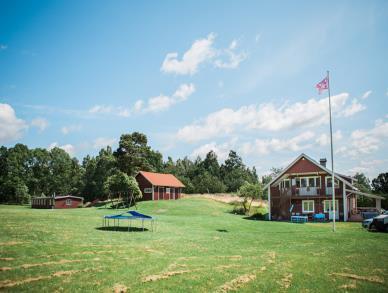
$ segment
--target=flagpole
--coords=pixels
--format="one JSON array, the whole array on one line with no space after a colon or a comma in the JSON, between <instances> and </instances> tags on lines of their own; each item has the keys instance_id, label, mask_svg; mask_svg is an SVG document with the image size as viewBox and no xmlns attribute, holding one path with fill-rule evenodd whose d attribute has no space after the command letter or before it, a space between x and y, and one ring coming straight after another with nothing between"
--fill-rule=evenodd
<instances>
[{"instance_id":1,"label":"flagpole","mask_svg":"<svg viewBox=\"0 0 388 293\"><path fill-rule=\"evenodd\" d=\"M332 177L332 214L333 216L332 229L334 233L336 231L336 227L335 223L336 215L335 196L335 179L334 168L333 149L333 145L332 126L332 120L331 101L330 88L329 71L327 71L328 88L329 104L330 127L330 135L331 153L331 157Z\"/></svg>"}]
</instances>

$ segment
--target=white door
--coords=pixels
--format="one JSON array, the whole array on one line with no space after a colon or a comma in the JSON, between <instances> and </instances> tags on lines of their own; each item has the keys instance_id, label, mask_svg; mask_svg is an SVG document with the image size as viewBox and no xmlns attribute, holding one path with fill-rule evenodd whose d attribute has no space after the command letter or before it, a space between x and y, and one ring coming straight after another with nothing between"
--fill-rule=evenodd
<instances>
[{"instance_id":1,"label":"white door","mask_svg":"<svg viewBox=\"0 0 388 293\"><path fill-rule=\"evenodd\" d=\"M332 220L333 218L332 200L325 200L324 203L324 212L329 214L329 220ZM339 220L339 205L338 200L335 200L335 219L338 220Z\"/></svg>"}]
</instances>

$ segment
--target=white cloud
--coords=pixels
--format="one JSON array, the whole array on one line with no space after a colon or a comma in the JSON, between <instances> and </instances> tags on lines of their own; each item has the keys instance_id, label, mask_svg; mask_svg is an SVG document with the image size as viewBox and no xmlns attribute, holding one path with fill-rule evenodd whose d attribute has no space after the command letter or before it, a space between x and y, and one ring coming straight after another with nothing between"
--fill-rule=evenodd
<instances>
[{"instance_id":1,"label":"white cloud","mask_svg":"<svg viewBox=\"0 0 388 293\"><path fill-rule=\"evenodd\" d=\"M72 125L64 126L61 128L61 132L65 135L66 135L72 132L80 131L82 127L81 126L81 125L74 124Z\"/></svg>"},{"instance_id":2,"label":"white cloud","mask_svg":"<svg viewBox=\"0 0 388 293\"><path fill-rule=\"evenodd\" d=\"M117 110L117 115L121 117L129 117L131 114L131 110L127 108L121 107L120 106Z\"/></svg>"},{"instance_id":3,"label":"white cloud","mask_svg":"<svg viewBox=\"0 0 388 293\"><path fill-rule=\"evenodd\" d=\"M238 45L237 41L233 40L228 49L220 50L218 54L221 58L215 60L214 63L215 67L219 68L232 69L237 68L241 62L245 60L247 57L247 53L244 52L236 53L236 49Z\"/></svg>"},{"instance_id":4,"label":"white cloud","mask_svg":"<svg viewBox=\"0 0 388 293\"><path fill-rule=\"evenodd\" d=\"M256 34L255 39L255 43L258 43L259 42L261 38L261 34Z\"/></svg>"},{"instance_id":5,"label":"white cloud","mask_svg":"<svg viewBox=\"0 0 388 293\"><path fill-rule=\"evenodd\" d=\"M339 114L340 116L347 117L351 116L366 109L367 108L363 105L359 103L357 99L353 99L352 103L347 107L340 113Z\"/></svg>"},{"instance_id":6,"label":"white cloud","mask_svg":"<svg viewBox=\"0 0 388 293\"><path fill-rule=\"evenodd\" d=\"M97 114L100 113L108 113L112 112L112 108L111 106L101 105L97 105L93 106L93 107L89 109L89 113Z\"/></svg>"},{"instance_id":7,"label":"white cloud","mask_svg":"<svg viewBox=\"0 0 388 293\"><path fill-rule=\"evenodd\" d=\"M195 92L195 88L194 84L190 83L192 84L184 84L180 85L180 86L173 95L174 98L179 101L183 101L185 100L191 95Z\"/></svg>"},{"instance_id":8,"label":"white cloud","mask_svg":"<svg viewBox=\"0 0 388 293\"><path fill-rule=\"evenodd\" d=\"M383 144L388 138L388 122L384 122L381 120L377 120L374 127L370 129L359 129L352 132L348 146L343 146L335 152L344 156L358 157L358 156L372 153L380 149Z\"/></svg>"},{"instance_id":9,"label":"white cloud","mask_svg":"<svg viewBox=\"0 0 388 293\"><path fill-rule=\"evenodd\" d=\"M149 99L147 103L147 107L142 110L145 112L160 112L166 110L176 103L181 102L185 100L191 95L195 92L195 86L192 84L183 84L179 86L179 87L172 96L167 96L162 94L156 97L153 97ZM142 105L143 104L138 104L138 108L142 109Z\"/></svg>"},{"instance_id":10,"label":"white cloud","mask_svg":"<svg viewBox=\"0 0 388 293\"><path fill-rule=\"evenodd\" d=\"M241 148L241 152L246 155L251 154L256 154L265 155L273 152L288 151L302 151L300 150L311 148L313 145L315 133L311 131L307 131L289 139L280 139L276 138L268 139L257 139L252 143L246 143L242 144Z\"/></svg>"},{"instance_id":11,"label":"white cloud","mask_svg":"<svg viewBox=\"0 0 388 293\"><path fill-rule=\"evenodd\" d=\"M94 148L97 149L105 148L105 147L114 145L117 141L115 138L111 138L99 137L94 140L93 145Z\"/></svg>"},{"instance_id":12,"label":"white cloud","mask_svg":"<svg viewBox=\"0 0 388 293\"><path fill-rule=\"evenodd\" d=\"M160 96L150 98L148 101L148 103L147 107L145 111L150 112L158 112L166 110L174 104L174 99L164 95L158 95Z\"/></svg>"},{"instance_id":13,"label":"white cloud","mask_svg":"<svg viewBox=\"0 0 388 293\"><path fill-rule=\"evenodd\" d=\"M23 120L16 117L14 109L8 104L0 104L0 143L4 143L18 139L22 136L24 132L28 127L27 123Z\"/></svg>"},{"instance_id":14,"label":"white cloud","mask_svg":"<svg viewBox=\"0 0 388 293\"><path fill-rule=\"evenodd\" d=\"M319 100L311 99L305 102L298 102L292 105L285 104L281 106L274 105L273 103L268 103L262 104L258 107L254 105L244 106L236 110L225 108L210 114L205 118L184 127L178 130L176 135L178 139L188 142L194 142L230 134L236 131L247 130L255 130L278 131L297 128L298 127L313 127L328 123L329 119L328 106L328 98L324 98ZM349 95L346 92L332 97L332 107L333 113L338 113L345 104Z\"/></svg>"},{"instance_id":15,"label":"white cloud","mask_svg":"<svg viewBox=\"0 0 388 293\"><path fill-rule=\"evenodd\" d=\"M45 130L48 127L49 123L47 119L38 117L38 118L33 119L31 122L31 126L38 128L39 132L41 132Z\"/></svg>"},{"instance_id":16,"label":"white cloud","mask_svg":"<svg viewBox=\"0 0 388 293\"><path fill-rule=\"evenodd\" d=\"M136 113L141 111L143 107L144 103L142 100L139 100L135 102L134 107L134 112L136 112Z\"/></svg>"},{"instance_id":17,"label":"white cloud","mask_svg":"<svg viewBox=\"0 0 388 293\"><path fill-rule=\"evenodd\" d=\"M361 98L363 99L367 99L370 95L372 92L372 90L369 90L367 91L363 94Z\"/></svg>"},{"instance_id":18,"label":"white cloud","mask_svg":"<svg viewBox=\"0 0 388 293\"><path fill-rule=\"evenodd\" d=\"M330 138L329 134L322 133L316 140L315 140L317 144L321 146L325 146L329 144L330 142ZM340 130L337 130L333 135L333 141L340 141L338 140L342 139L342 134Z\"/></svg>"},{"instance_id":19,"label":"white cloud","mask_svg":"<svg viewBox=\"0 0 388 293\"><path fill-rule=\"evenodd\" d=\"M70 156L73 156L75 152L75 148L74 146L70 144L66 144L61 146L56 142L54 142L50 144L47 149L50 150L56 147L62 149L67 152Z\"/></svg>"},{"instance_id":20,"label":"white cloud","mask_svg":"<svg viewBox=\"0 0 388 293\"><path fill-rule=\"evenodd\" d=\"M197 40L193 43L190 49L184 53L182 60L178 60L178 52L168 53L166 56L162 64L161 71L168 73L173 73L183 75L192 75L198 72L199 67L202 63L209 62L213 63L214 66L218 68L231 69L237 68L241 62L247 58L247 53L243 52L236 52L238 45L237 40L233 40L230 44L228 48L222 49L218 49L214 47L215 34L211 33L206 38ZM218 58L215 61L214 58Z\"/></svg>"},{"instance_id":21,"label":"white cloud","mask_svg":"<svg viewBox=\"0 0 388 293\"><path fill-rule=\"evenodd\" d=\"M0 44L0 51L5 50L9 47L8 46L4 44Z\"/></svg>"},{"instance_id":22,"label":"white cloud","mask_svg":"<svg viewBox=\"0 0 388 293\"><path fill-rule=\"evenodd\" d=\"M178 60L178 52L168 53L165 58L162 65L161 70L166 73L173 73L183 75L191 74L192 75L196 73L200 64L204 62L209 60L214 57L216 53L213 47L213 43L215 38L215 34L211 33L206 38L197 40L193 43L190 49L183 54L182 60Z\"/></svg>"},{"instance_id":23,"label":"white cloud","mask_svg":"<svg viewBox=\"0 0 388 293\"><path fill-rule=\"evenodd\" d=\"M362 160L354 167L350 169L349 170L349 174L362 173L366 174L366 176L374 176L379 173L384 172L384 167L388 161L387 159L372 159L370 160Z\"/></svg>"},{"instance_id":24,"label":"white cloud","mask_svg":"<svg viewBox=\"0 0 388 293\"><path fill-rule=\"evenodd\" d=\"M205 158L207 153L211 151L214 151L217 155L217 156L220 161L224 161L228 156L230 150L235 148L237 140L237 138L234 138L228 142L222 143L223 144L218 144L215 142L211 142L203 145L193 150L193 151L190 156L190 157L194 159L197 157Z\"/></svg>"}]
</instances>

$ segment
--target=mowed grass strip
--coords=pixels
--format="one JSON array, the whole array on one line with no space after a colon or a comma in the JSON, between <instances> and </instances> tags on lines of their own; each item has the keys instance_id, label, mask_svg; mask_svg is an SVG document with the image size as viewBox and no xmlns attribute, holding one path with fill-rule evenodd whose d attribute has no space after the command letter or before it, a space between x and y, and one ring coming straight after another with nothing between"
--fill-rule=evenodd
<instances>
[{"instance_id":1,"label":"mowed grass strip","mask_svg":"<svg viewBox=\"0 0 388 293\"><path fill-rule=\"evenodd\" d=\"M95 208L64 210L42 210L19 206L0 206L0 269L0 290L37 292L48 291L117 292L122 291L149 292L158 291L181 292L226 292L230 291L259 292L325 292L329 291L388 292L388 233L371 233L362 229L360 223L337 223L337 233L332 233L330 224L296 224L247 220L240 216L231 214L231 205L202 198L187 198L175 201L142 202L138 204L138 211L158 217L157 232L141 231L128 232L123 228L116 231L101 229L103 215L124 212L112 210ZM127 223L121 222L122 227L127 227Z\"/></svg>"}]
</instances>

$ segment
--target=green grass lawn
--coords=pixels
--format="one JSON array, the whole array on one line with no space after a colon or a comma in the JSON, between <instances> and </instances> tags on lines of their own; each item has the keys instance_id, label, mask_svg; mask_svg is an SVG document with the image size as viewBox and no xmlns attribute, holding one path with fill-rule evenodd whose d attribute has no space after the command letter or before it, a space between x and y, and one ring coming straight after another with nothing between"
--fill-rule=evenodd
<instances>
[{"instance_id":1,"label":"green grass lawn","mask_svg":"<svg viewBox=\"0 0 388 293\"><path fill-rule=\"evenodd\" d=\"M149 292L159 291L192 292L224 292L237 289L242 292L269 292L274 291L315 292L350 291L371 292L388 292L388 233L371 233L362 229L360 223L338 223L336 233L331 232L331 224L296 224L247 220L242 217L229 213L232 206L207 199L189 198L175 201L141 202L138 206L138 211L158 217L158 227L156 232L141 232L109 231L98 229L102 226L101 216L116 212L108 209L89 208L66 210L41 210L18 206L0 206L0 291L54 292L59 291L95 291L110 292L123 290Z\"/></svg>"}]
</instances>

